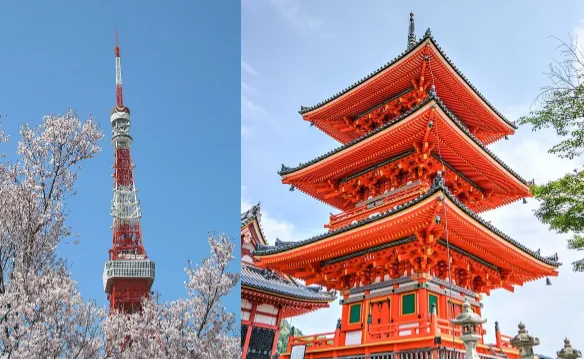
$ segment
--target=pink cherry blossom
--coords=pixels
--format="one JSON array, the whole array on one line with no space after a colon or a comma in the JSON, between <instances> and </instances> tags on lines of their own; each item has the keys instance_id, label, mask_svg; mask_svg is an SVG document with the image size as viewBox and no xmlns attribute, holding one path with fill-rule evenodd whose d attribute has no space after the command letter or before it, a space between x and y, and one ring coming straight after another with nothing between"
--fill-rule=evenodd
<instances>
[{"instance_id":1,"label":"pink cherry blossom","mask_svg":"<svg viewBox=\"0 0 584 359\"><path fill-rule=\"evenodd\" d=\"M237 358L241 356L238 334L234 332L235 317L222 306L222 298L231 292L238 280L238 274L228 272L228 264L233 260L234 241L224 235L209 235L210 255L199 265L186 267L185 297L169 303L160 303L152 299L144 299L142 312L137 314L109 313L91 301L84 301L64 262L55 256L56 246L66 237L72 235L72 230L67 224L66 200L75 193L74 185L82 162L92 158L100 152L99 142L103 136L91 117L83 123L74 112L69 111L64 115L47 115L39 126L32 128L25 124L21 128L18 149L19 161L0 160L0 358L162 358ZM0 131L0 143L8 140L8 136Z\"/></svg>"},{"instance_id":2,"label":"pink cherry blossom","mask_svg":"<svg viewBox=\"0 0 584 359\"><path fill-rule=\"evenodd\" d=\"M115 313L109 316L103 324L103 329L108 347L108 356L121 359L130 358L198 358L202 359L219 358L237 359L241 357L240 340L234 331L235 317L233 313L229 313L221 304L221 298L228 294L239 280L238 274L228 272L228 265L233 259L234 242L228 237L222 234L216 237L210 234L208 240L211 250L211 255L193 268L190 264L186 269L187 279L185 286L189 297L168 303L158 303L153 299L143 301L143 312L130 315Z\"/></svg>"}]
</instances>

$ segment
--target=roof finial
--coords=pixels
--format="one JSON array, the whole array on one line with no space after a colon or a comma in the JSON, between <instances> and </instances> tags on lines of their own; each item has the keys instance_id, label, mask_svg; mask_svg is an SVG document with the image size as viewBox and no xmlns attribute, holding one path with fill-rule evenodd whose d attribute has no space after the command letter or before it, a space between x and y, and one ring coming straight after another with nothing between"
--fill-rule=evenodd
<instances>
[{"instance_id":1,"label":"roof finial","mask_svg":"<svg viewBox=\"0 0 584 359\"><path fill-rule=\"evenodd\" d=\"M414 47L416 43L415 28L414 19L414 15L412 11L410 14L410 20L408 38L408 50Z\"/></svg>"}]
</instances>

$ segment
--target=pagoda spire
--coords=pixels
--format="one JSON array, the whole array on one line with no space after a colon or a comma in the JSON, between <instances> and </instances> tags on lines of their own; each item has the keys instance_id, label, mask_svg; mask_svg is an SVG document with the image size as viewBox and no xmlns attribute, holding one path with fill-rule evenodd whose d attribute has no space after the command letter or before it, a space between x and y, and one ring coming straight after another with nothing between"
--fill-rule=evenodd
<instances>
[{"instance_id":1,"label":"pagoda spire","mask_svg":"<svg viewBox=\"0 0 584 359\"><path fill-rule=\"evenodd\" d=\"M414 47L416 43L415 29L414 16L413 12L411 12L410 15L410 20L408 38L408 50Z\"/></svg>"}]
</instances>

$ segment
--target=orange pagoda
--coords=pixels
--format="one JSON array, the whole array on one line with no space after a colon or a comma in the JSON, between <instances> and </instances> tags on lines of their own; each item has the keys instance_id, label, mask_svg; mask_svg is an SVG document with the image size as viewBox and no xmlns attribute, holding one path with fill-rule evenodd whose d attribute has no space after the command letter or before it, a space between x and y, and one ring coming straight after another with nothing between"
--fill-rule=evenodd
<instances>
[{"instance_id":1,"label":"orange pagoda","mask_svg":"<svg viewBox=\"0 0 584 359\"><path fill-rule=\"evenodd\" d=\"M293 168L282 166L280 173L283 182L339 210L338 214L331 215L327 233L301 241L257 248L253 253L257 266L302 279L307 285L316 284L341 293L342 316L336 327L331 322L331 332L301 337L290 337L288 352L280 357L289 359L292 348L301 347L307 358L392 358L396 359L465 358L461 329L452 325L457 317L480 318L482 294L501 288L511 291L527 282L558 275L558 255L546 257L512 239L477 214L530 197L530 185L488 149L487 145L514 134L516 127L494 108L456 68L435 41L428 29L421 40L416 40L411 13L407 50L392 61L348 88L315 106L300 108L303 119L340 142L341 146L315 159ZM468 326L478 335L476 350L481 358L519 358L519 350L511 344L511 337L502 335L495 322L496 344L485 344L483 323L477 320Z\"/></svg>"},{"instance_id":2,"label":"orange pagoda","mask_svg":"<svg viewBox=\"0 0 584 359\"><path fill-rule=\"evenodd\" d=\"M241 311L242 315L241 334L242 359L271 359L276 351L280 327L282 319L301 315L317 309L329 307L329 303L337 298L335 292L323 292L320 287L312 286L308 287L301 284L288 275L267 269L261 269L255 266L256 259L251 252L258 246L266 246L266 241L261 226L261 211L259 203L241 215L241 296L242 300ZM276 246L282 245L282 241L276 240Z\"/></svg>"}]
</instances>

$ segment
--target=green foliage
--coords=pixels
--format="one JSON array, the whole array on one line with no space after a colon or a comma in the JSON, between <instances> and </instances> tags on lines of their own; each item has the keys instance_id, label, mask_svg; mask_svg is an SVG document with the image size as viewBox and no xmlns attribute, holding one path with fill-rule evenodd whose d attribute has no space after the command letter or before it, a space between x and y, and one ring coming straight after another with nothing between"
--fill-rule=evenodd
<instances>
[{"instance_id":1,"label":"green foliage","mask_svg":"<svg viewBox=\"0 0 584 359\"><path fill-rule=\"evenodd\" d=\"M550 65L550 72L547 74L552 84L544 88L538 99L541 105L541 109L531 111L529 115L519 118L519 125L531 125L534 131L546 128L552 128L563 139L548 151L561 158L572 159L581 155L584 151L584 52L573 42L569 44L560 41L561 60ZM575 171L561 178L542 185L533 185L532 190L534 197L540 200L540 208L535 211L536 217L551 228L559 233L572 233L573 237L568 242L568 248L579 251L584 249L584 171ZM575 271L584 271L584 261L572 263Z\"/></svg>"},{"instance_id":2,"label":"green foliage","mask_svg":"<svg viewBox=\"0 0 584 359\"><path fill-rule=\"evenodd\" d=\"M559 136L563 137L562 141L548 151L562 158L572 159L583 154L584 148L584 51L574 42L568 44L560 41L560 60L552 63L549 67L548 77L551 81L551 85L544 87L536 101L542 105L541 109L533 110L530 114L519 119L519 124L523 125L527 124L532 125L534 131L544 128L553 128Z\"/></svg>"},{"instance_id":3,"label":"green foliage","mask_svg":"<svg viewBox=\"0 0 584 359\"><path fill-rule=\"evenodd\" d=\"M288 339L290 335L291 329L290 325L288 321L284 319L281 323L276 353L279 355L286 352L288 343ZM294 336L303 336L304 334L298 329L294 328Z\"/></svg>"}]
</instances>

